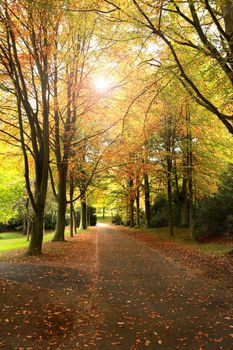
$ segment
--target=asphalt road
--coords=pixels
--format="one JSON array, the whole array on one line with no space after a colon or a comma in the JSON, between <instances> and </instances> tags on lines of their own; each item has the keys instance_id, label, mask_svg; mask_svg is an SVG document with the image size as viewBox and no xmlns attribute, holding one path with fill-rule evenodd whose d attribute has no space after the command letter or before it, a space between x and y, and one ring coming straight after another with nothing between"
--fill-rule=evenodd
<instances>
[{"instance_id":1,"label":"asphalt road","mask_svg":"<svg viewBox=\"0 0 233 350\"><path fill-rule=\"evenodd\" d=\"M178 263L162 255L114 228L102 226L99 230L97 244L97 288L92 302L94 309L98 309L100 313L96 327L97 331L97 342L96 349L103 350L115 349L124 350L158 349L165 350L185 349L192 350L233 350L233 307L232 290L228 290L219 284L197 275L192 271L188 271Z\"/></svg>"},{"instance_id":2,"label":"asphalt road","mask_svg":"<svg viewBox=\"0 0 233 350\"><path fill-rule=\"evenodd\" d=\"M120 228L101 225L87 235L83 235L59 248L66 251L65 261L58 255L59 263L55 266L52 258L48 255L48 264L26 261L22 264L4 262L0 264L0 348L4 350L64 350L114 350L183 350L233 350L233 306L232 289L197 273L183 267L177 262L123 233Z\"/></svg>"}]
</instances>

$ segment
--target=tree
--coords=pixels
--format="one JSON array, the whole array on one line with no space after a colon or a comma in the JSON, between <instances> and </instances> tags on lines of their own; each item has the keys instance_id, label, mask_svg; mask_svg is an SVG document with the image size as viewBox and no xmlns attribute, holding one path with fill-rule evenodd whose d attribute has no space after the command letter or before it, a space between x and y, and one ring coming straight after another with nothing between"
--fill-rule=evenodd
<instances>
[{"instance_id":1,"label":"tree","mask_svg":"<svg viewBox=\"0 0 233 350\"><path fill-rule=\"evenodd\" d=\"M0 63L3 74L7 77L5 84L5 88L14 95L17 107L19 135L24 161L26 187L31 203L33 210L33 218L32 233L28 250L28 254L35 255L41 254L41 250L43 237L43 220L47 190L49 159L49 138L50 86L51 62L57 25L61 12L60 8L61 2L57 1L39 1L35 3L25 0L26 1L1 2L0 7L1 12L0 15L1 35L0 40ZM32 163L34 167L33 172L29 164Z\"/></svg>"},{"instance_id":2,"label":"tree","mask_svg":"<svg viewBox=\"0 0 233 350\"><path fill-rule=\"evenodd\" d=\"M82 148L79 148L79 144L93 138L105 132L109 127L104 125L97 128L93 127L92 117L94 121L95 119L93 110L100 108L98 105L112 88L110 87L101 93L97 93L94 85L95 77L99 72L101 68L101 62L108 61L104 52L109 47L109 41L98 37L100 29L100 24L98 18L92 14L83 13L77 18L78 5L73 11L69 11L63 19L62 23L58 31L59 35L57 39L56 50L54 56L54 80L53 93L54 97L53 102L54 111L51 126L51 130L53 138L53 149L55 157L57 176L56 182L52 180L53 186L57 181L57 190L53 187L58 206L57 222L53 241L64 241L65 220L65 216L67 205L67 179L70 160L75 159L77 168L82 168L82 157L79 157L81 165L77 164L78 157L74 157L76 152L82 152ZM86 209L85 198L86 185L80 187L83 211ZM73 191L71 179L71 197ZM72 199L69 206L72 212L71 204ZM82 215L83 220L87 215ZM86 229L86 222L84 226Z\"/></svg>"},{"instance_id":3,"label":"tree","mask_svg":"<svg viewBox=\"0 0 233 350\"><path fill-rule=\"evenodd\" d=\"M126 6L124 1L106 1L103 1L106 19L112 16L116 18L119 13L119 18L122 22L126 21L137 28L144 38L145 41L154 36L154 45L156 45L158 54L146 61L151 65L155 66L167 64L171 74L176 75L187 90L199 104L217 116L219 120L223 123L230 133L233 134L233 130L232 121L233 119L229 98L232 94L233 74L233 49L232 45L233 31L232 19L233 17L233 9L232 2L228 0L217 2L212 2L208 0L201 2L189 1L177 2L175 1L149 2L134 0L128 1ZM204 78L203 74L207 76L210 70L212 78L215 79L218 89L229 102L222 105L221 100L209 93L204 83ZM166 59L163 63L160 56L161 50L161 45L165 45L169 52ZM193 74L191 67L194 61L199 66L199 70L202 74L197 75ZM174 23L177 23L176 28L174 31ZM175 65L171 64L171 58Z\"/></svg>"}]
</instances>

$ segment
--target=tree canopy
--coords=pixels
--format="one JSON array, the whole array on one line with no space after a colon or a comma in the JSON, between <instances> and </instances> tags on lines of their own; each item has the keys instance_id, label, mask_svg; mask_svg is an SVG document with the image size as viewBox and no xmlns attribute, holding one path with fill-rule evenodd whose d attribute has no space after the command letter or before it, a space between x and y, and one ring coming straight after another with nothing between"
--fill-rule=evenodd
<instances>
[{"instance_id":1,"label":"tree canopy","mask_svg":"<svg viewBox=\"0 0 233 350\"><path fill-rule=\"evenodd\" d=\"M57 0L19 1L6 1L0 2L0 145L1 149L0 188L0 221L5 222L17 215L17 200L26 204L27 223L31 222L31 236L28 253L34 255L41 254L45 218L47 214L56 217L55 241L64 241L68 212L73 235L76 214L79 206L81 211L80 227L85 229L88 224L88 207L95 206L119 218L119 222L133 226L153 226L160 221L169 226L172 235L174 224L189 225L191 237L195 238L196 217L205 200L222 191L222 173L231 170L232 156L233 112L232 105L233 89L233 6L231 0L217 1L156 1L120 0L82 1L78 2ZM164 209L165 214L161 220L156 220Z\"/></svg>"}]
</instances>

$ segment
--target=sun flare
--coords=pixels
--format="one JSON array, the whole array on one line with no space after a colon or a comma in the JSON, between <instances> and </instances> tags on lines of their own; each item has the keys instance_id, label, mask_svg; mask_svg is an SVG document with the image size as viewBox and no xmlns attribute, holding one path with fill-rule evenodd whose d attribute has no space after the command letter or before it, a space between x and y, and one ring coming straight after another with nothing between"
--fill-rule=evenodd
<instances>
[{"instance_id":1,"label":"sun flare","mask_svg":"<svg viewBox=\"0 0 233 350\"><path fill-rule=\"evenodd\" d=\"M96 90L102 92L106 91L110 88L111 84L111 81L107 78L106 78L103 76L98 76L93 79L93 83Z\"/></svg>"}]
</instances>

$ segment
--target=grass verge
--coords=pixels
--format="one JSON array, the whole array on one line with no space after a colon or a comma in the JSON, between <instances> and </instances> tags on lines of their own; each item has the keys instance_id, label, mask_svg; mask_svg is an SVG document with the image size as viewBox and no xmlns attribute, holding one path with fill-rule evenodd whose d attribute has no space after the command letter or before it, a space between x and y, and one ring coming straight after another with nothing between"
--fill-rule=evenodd
<instances>
[{"instance_id":1,"label":"grass verge","mask_svg":"<svg viewBox=\"0 0 233 350\"><path fill-rule=\"evenodd\" d=\"M26 236L23 236L22 233L10 232L0 233L0 252L4 252L16 249L26 248L27 247L29 243L27 240ZM43 242L46 242L51 240L53 236L53 233L51 232L47 233L44 236Z\"/></svg>"},{"instance_id":2,"label":"grass verge","mask_svg":"<svg viewBox=\"0 0 233 350\"><path fill-rule=\"evenodd\" d=\"M100 214L100 217L98 214L97 217L97 223L111 224L112 222L112 218L111 216L107 216L103 218Z\"/></svg>"},{"instance_id":3,"label":"grass verge","mask_svg":"<svg viewBox=\"0 0 233 350\"><path fill-rule=\"evenodd\" d=\"M22 235L22 233L14 232L3 232L5 233L0 233L0 253L16 249L27 248L29 243L27 240L26 236ZM52 238L54 234L54 232L48 232L44 234L43 243L45 243L52 240ZM69 230L67 227L64 235L69 236ZM87 232L89 230L78 230L78 234L81 233Z\"/></svg>"},{"instance_id":4,"label":"grass verge","mask_svg":"<svg viewBox=\"0 0 233 350\"><path fill-rule=\"evenodd\" d=\"M167 241L176 243L180 245L187 245L195 249L212 254L216 254L225 255L229 253L233 250L233 240L227 241L222 241L214 240L202 243L197 242L192 240L189 233L188 228L176 227L174 231L176 235L172 236L169 233L168 227L162 227L164 228L142 229L130 229L134 232L140 233L140 231L154 236L158 240L163 241Z\"/></svg>"}]
</instances>

